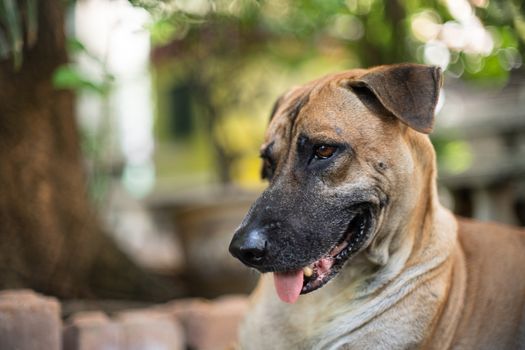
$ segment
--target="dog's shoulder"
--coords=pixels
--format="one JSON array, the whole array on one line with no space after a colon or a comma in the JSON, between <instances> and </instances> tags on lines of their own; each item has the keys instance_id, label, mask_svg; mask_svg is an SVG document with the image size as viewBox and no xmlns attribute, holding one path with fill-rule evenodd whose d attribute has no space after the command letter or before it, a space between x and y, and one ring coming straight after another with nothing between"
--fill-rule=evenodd
<instances>
[{"instance_id":1,"label":"dog's shoulder","mask_svg":"<svg viewBox=\"0 0 525 350\"><path fill-rule=\"evenodd\" d=\"M489 222L484 222L462 218L458 218L458 238L465 257L466 265L471 275L471 279L475 278L472 274L478 275L481 279L481 274L493 276L494 280L505 279L509 280L509 276L516 275L517 271L525 266L525 230L519 228L497 223ZM515 278L516 283L525 285L525 278Z\"/></svg>"},{"instance_id":2,"label":"dog's shoulder","mask_svg":"<svg viewBox=\"0 0 525 350\"><path fill-rule=\"evenodd\" d=\"M458 217L458 234L460 242L467 259L471 258L498 257L501 255L513 258L525 260L525 229L492 222L484 222Z\"/></svg>"},{"instance_id":3,"label":"dog's shoulder","mask_svg":"<svg viewBox=\"0 0 525 350\"><path fill-rule=\"evenodd\" d=\"M525 230L501 224L482 222L462 218L458 218L458 238L464 256L467 275L467 285L463 308L463 319L459 327L465 342L469 338L481 347L488 348L493 345L501 349L507 349L522 348L525 344L525 279L522 272L525 265ZM483 334L476 330L484 329Z\"/></svg>"}]
</instances>

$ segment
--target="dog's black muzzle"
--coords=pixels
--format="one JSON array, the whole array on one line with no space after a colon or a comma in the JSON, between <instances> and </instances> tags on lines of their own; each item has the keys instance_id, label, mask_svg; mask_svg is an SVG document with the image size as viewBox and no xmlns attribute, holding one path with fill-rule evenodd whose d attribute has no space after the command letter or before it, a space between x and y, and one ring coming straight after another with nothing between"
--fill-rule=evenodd
<instances>
[{"instance_id":1,"label":"dog's black muzzle","mask_svg":"<svg viewBox=\"0 0 525 350\"><path fill-rule=\"evenodd\" d=\"M320 229L308 224L315 214L311 213L315 208L309 205L309 200L303 194L298 191L294 193L284 192L278 188L274 187L266 190L255 202L234 235L229 247L230 253L246 265L255 268L261 272L286 271L302 267L319 254L318 250L329 249L329 242L323 248L323 240L315 236Z\"/></svg>"}]
</instances>

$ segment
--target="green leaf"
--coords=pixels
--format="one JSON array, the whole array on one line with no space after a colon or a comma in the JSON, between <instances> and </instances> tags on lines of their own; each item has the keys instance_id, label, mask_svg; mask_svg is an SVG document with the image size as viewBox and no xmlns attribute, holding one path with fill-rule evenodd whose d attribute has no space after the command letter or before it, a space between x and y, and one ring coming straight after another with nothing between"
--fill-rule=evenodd
<instances>
[{"instance_id":1,"label":"green leaf","mask_svg":"<svg viewBox=\"0 0 525 350\"><path fill-rule=\"evenodd\" d=\"M98 93L99 94L105 94L107 90L106 86L90 80L86 78L83 74L73 67L68 65L65 65L60 67L54 72L52 81L55 88L60 89L86 90Z\"/></svg>"},{"instance_id":2,"label":"green leaf","mask_svg":"<svg viewBox=\"0 0 525 350\"><path fill-rule=\"evenodd\" d=\"M81 42L76 38L68 38L67 43L67 48L69 53L72 54L83 53L87 52L86 48L85 47L82 42Z\"/></svg>"}]
</instances>

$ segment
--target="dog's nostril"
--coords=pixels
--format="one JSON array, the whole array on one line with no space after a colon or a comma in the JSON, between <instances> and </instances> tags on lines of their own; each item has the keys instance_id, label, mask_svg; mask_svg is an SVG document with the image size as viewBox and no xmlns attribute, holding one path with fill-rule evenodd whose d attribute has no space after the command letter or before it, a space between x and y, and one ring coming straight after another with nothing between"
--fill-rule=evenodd
<instances>
[{"instance_id":1,"label":"dog's nostril","mask_svg":"<svg viewBox=\"0 0 525 350\"><path fill-rule=\"evenodd\" d=\"M265 244L262 248L260 247L251 247L247 248L241 247L241 252L246 260L248 261L255 262L260 262L264 256L266 251L266 246Z\"/></svg>"}]
</instances>

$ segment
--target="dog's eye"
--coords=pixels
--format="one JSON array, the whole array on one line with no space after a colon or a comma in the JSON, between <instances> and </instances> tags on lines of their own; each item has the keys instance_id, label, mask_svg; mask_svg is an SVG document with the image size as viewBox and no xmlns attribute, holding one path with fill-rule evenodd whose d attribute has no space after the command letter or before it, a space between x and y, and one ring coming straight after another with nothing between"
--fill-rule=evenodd
<instances>
[{"instance_id":1,"label":"dog's eye","mask_svg":"<svg viewBox=\"0 0 525 350\"><path fill-rule=\"evenodd\" d=\"M326 145L320 145L315 147L314 152L314 156L318 159L325 159L329 158L334 154L338 147Z\"/></svg>"}]
</instances>

